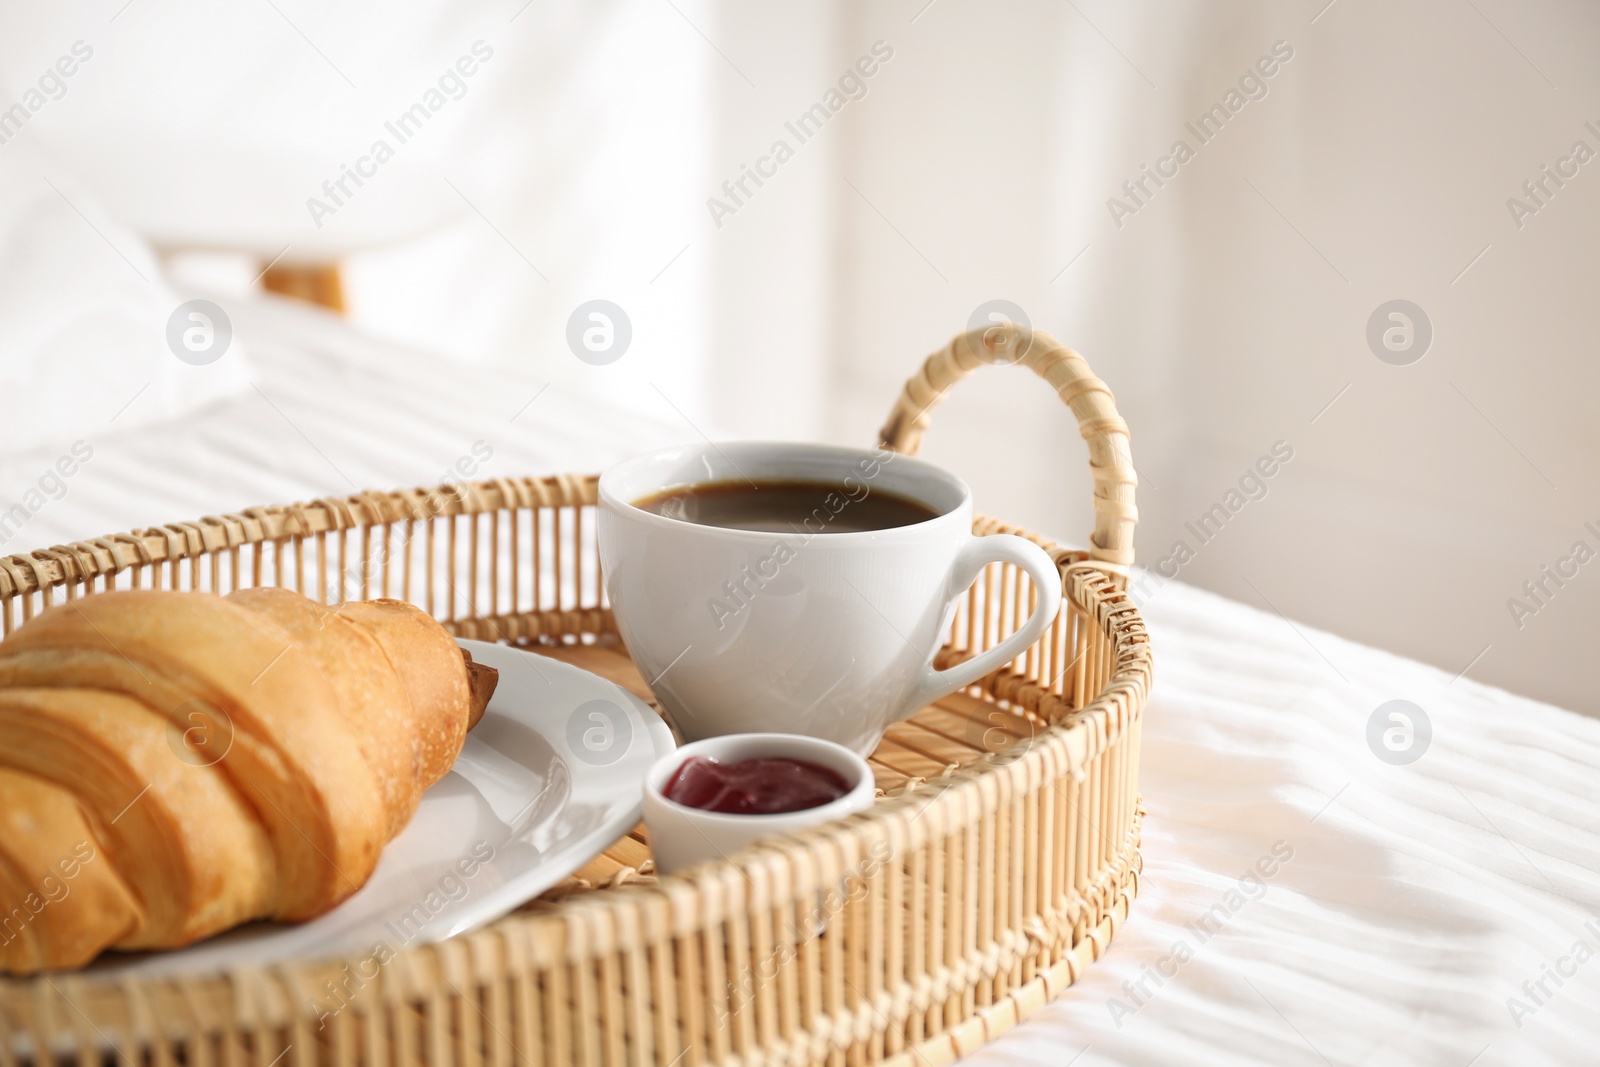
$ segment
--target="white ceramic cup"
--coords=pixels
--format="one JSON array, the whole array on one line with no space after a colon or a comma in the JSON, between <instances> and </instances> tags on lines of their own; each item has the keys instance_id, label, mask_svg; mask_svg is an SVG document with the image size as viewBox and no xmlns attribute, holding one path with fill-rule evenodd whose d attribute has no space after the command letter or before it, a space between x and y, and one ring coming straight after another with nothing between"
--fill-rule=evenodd
<instances>
[{"instance_id":1,"label":"white ceramic cup","mask_svg":"<svg viewBox=\"0 0 1600 1067\"><path fill-rule=\"evenodd\" d=\"M707 861L727 859L751 841L777 834L789 833L869 809L875 798L875 783L869 767L861 757L834 742L784 733L748 733L707 739L686 745L658 759L645 776L643 807L652 852L658 872L669 874ZM782 757L814 763L839 773L850 791L830 803L793 812L761 815L743 815L714 812L685 806L667 798L663 791L686 761L695 756L709 757L728 765L752 758Z\"/></svg>"},{"instance_id":2,"label":"white ceramic cup","mask_svg":"<svg viewBox=\"0 0 1600 1067\"><path fill-rule=\"evenodd\" d=\"M777 731L831 739L863 755L871 753L887 728L944 695L972 684L1016 657L1042 635L1059 612L1060 580L1056 566L1039 546L1012 535L973 536L971 492L962 480L935 465L889 451L788 443L727 443L675 447L634 458L609 469L599 480L599 544L606 590L627 649L683 737L690 741L726 734ZM688 486L745 481L822 481L839 486L838 494L791 535L730 529L671 518L633 506L651 495ZM1037 592L1037 605L1022 627L994 648L946 670L931 666L960 598L988 563L1012 562L1029 575ZM936 517L893 529L827 533L827 520L877 490L926 504Z\"/></svg>"}]
</instances>

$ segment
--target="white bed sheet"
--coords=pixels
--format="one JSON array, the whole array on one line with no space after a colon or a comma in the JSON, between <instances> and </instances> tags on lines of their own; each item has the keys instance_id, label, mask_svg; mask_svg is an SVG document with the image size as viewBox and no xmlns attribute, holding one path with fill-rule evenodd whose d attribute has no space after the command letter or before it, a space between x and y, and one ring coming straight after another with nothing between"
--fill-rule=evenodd
<instances>
[{"instance_id":1,"label":"white bed sheet","mask_svg":"<svg viewBox=\"0 0 1600 1067\"><path fill-rule=\"evenodd\" d=\"M431 485L462 476L461 460L476 480L540 472L593 471L643 450L700 439L695 428L663 401L659 413L626 411L592 399L599 382L559 385L519 367L490 370L362 337L329 313L275 298L244 300L219 297L232 321L234 337L249 349L248 385L233 394L155 424L122 429L150 394L138 394L121 414L108 406L99 431L78 435L94 455L63 482L65 495L50 492L18 532L0 525L0 553L25 551L62 542L266 504L342 495L372 488ZM0 456L0 515L23 497L75 442L65 439ZM37 402L71 407L73 397L51 396Z\"/></svg>"},{"instance_id":2,"label":"white bed sheet","mask_svg":"<svg viewBox=\"0 0 1600 1067\"><path fill-rule=\"evenodd\" d=\"M1156 687L1143 734L1144 870L1140 899L1106 956L1059 999L970 1059L982 1065L1220 1064L1579 1064L1600 1062L1600 955L1578 962L1575 943L1600 951L1600 722L1293 624L1281 617L1174 582L1161 587L1144 606L1156 647ZM93 455L1 550L11 552L149 524L363 488L434 483L479 440L494 449L479 477L596 469L633 452L698 436L681 418L623 413L518 372L488 373L367 341L313 311L266 302L229 309L252 354L252 389L173 423L96 436ZM1379 704L1400 697L1424 707L1434 726L1430 750L1406 768L1381 763L1366 746L1366 719ZM0 507L16 499L63 450L66 442L0 458ZM1256 884L1240 879L1275 848L1293 855Z\"/></svg>"}]
</instances>

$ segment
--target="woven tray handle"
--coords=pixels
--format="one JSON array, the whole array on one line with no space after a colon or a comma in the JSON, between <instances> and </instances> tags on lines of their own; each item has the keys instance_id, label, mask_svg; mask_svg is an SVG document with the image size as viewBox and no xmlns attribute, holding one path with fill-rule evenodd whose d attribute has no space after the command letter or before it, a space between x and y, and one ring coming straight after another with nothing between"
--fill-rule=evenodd
<instances>
[{"instance_id":1,"label":"woven tray handle","mask_svg":"<svg viewBox=\"0 0 1600 1067\"><path fill-rule=\"evenodd\" d=\"M956 336L948 345L929 356L917 374L909 379L880 434L880 444L903 454L916 455L932 412L949 388L984 365L1024 364L1048 382L1076 416L1081 434L1088 443L1094 487L1095 526L1088 551L1092 559L1121 570L1134 561L1133 535L1137 520L1135 497L1137 475L1132 462L1128 427L1117 412L1112 392L1092 371L1081 356L1046 333L1007 322L976 329Z\"/></svg>"}]
</instances>

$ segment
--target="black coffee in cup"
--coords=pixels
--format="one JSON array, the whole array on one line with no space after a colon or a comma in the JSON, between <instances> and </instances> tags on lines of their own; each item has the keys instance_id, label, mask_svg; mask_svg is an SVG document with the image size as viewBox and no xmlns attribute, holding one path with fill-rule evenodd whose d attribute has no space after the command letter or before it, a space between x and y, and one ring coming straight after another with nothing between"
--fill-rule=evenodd
<instances>
[{"instance_id":1,"label":"black coffee in cup","mask_svg":"<svg viewBox=\"0 0 1600 1067\"><path fill-rule=\"evenodd\" d=\"M768 481L753 485L745 481L712 482L669 490L632 502L635 507L659 515L708 526L751 531L788 533L803 530L814 533L849 533L899 528L935 518L939 513L927 504L878 489L864 490L859 483L851 488L819 481Z\"/></svg>"}]
</instances>

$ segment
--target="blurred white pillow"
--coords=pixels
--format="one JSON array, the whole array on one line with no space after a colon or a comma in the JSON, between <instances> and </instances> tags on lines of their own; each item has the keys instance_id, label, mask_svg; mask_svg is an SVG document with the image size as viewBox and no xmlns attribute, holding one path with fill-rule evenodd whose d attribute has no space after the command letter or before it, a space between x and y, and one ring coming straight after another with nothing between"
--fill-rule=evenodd
<instances>
[{"instance_id":1,"label":"blurred white pillow","mask_svg":"<svg viewBox=\"0 0 1600 1067\"><path fill-rule=\"evenodd\" d=\"M92 440L108 432L180 416L249 387L244 355L236 337L220 346L229 331L220 320L208 323L182 312L175 335L182 359L168 343L169 322L187 298L172 289L154 254L139 236L104 215L84 187L35 145L25 131L0 149L0 392L0 450L7 452L80 439Z\"/></svg>"}]
</instances>

